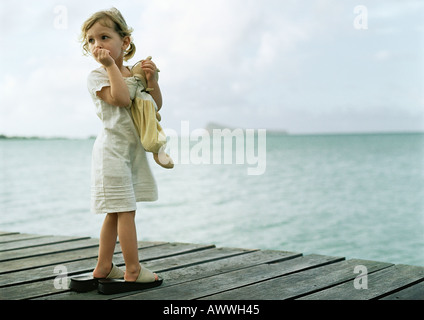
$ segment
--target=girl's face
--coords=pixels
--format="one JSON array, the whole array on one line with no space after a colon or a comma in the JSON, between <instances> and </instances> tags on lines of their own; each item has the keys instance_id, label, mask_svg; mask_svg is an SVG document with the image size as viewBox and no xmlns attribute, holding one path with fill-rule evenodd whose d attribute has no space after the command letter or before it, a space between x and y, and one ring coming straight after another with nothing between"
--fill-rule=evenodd
<instances>
[{"instance_id":1,"label":"girl's face","mask_svg":"<svg viewBox=\"0 0 424 320\"><path fill-rule=\"evenodd\" d=\"M101 49L105 49L109 51L111 56L115 61L123 59L123 55L130 42L130 38L128 37L121 38L120 36L113 28L105 26L97 21L87 32L87 38L89 45L89 50L93 55L93 50L97 48Z\"/></svg>"}]
</instances>

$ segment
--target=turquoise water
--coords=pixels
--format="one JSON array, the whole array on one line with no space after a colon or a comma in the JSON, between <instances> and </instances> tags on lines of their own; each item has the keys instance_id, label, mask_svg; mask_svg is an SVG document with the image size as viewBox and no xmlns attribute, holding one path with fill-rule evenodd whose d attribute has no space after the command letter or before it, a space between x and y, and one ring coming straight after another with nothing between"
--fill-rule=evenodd
<instances>
[{"instance_id":1,"label":"turquoise water","mask_svg":"<svg viewBox=\"0 0 424 320\"><path fill-rule=\"evenodd\" d=\"M266 141L266 172L261 175L247 175L248 164L179 164L170 172L151 163L159 188L159 202L138 204L137 224L139 239L204 243L213 243L219 246L283 250L322 254L417 265L424 265L424 134L302 135L268 135ZM0 140L0 230L42 234L75 235L98 237L103 217L89 213L91 151L94 140Z\"/></svg>"}]
</instances>

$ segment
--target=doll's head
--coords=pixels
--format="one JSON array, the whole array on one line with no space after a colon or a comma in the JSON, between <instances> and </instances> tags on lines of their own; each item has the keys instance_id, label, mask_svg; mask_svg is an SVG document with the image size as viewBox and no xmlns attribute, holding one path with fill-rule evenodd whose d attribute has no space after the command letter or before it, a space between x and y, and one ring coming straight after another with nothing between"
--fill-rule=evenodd
<instances>
[{"instance_id":1,"label":"doll's head","mask_svg":"<svg viewBox=\"0 0 424 320\"><path fill-rule=\"evenodd\" d=\"M97 12L93 14L90 18L85 21L81 29L81 34L80 38L82 43L84 54L89 55L90 51L89 47L90 45L89 40L87 36L89 31L97 22L105 27L111 28L123 39L128 36L131 40L130 41L129 48L126 49L124 53L124 60L126 61L133 57L135 53L136 48L132 40L131 34L133 29L128 26L125 20L120 12L115 8L110 8L112 9Z\"/></svg>"}]
</instances>

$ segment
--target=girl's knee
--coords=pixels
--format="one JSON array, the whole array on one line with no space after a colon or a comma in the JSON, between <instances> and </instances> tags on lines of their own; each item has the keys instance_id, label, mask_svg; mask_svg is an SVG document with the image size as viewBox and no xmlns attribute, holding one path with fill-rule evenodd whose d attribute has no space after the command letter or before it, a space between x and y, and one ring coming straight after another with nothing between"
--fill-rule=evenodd
<instances>
[{"instance_id":1,"label":"girl's knee","mask_svg":"<svg viewBox=\"0 0 424 320\"><path fill-rule=\"evenodd\" d=\"M121 212L117 213L118 218L123 217L127 218L128 217L135 217L135 211L130 211L128 212Z\"/></svg>"}]
</instances>

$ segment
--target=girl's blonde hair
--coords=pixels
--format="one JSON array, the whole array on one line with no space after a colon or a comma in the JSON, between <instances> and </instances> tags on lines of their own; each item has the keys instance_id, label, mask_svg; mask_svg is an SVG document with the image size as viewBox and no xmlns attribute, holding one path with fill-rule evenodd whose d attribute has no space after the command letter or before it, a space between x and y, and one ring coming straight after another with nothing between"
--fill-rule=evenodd
<instances>
[{"instance_id":1,"label":"girl's blonde hair","mask_svg":"<svg viewBox=\"0 0 424 320\"><path fill-rule=\"evenodd\" d=\"M87 37L87 33L90 28L97 22L101 23L104 26L114 28L115 31L123 38L127 36L131 37L130 47L125 51L124 58L125 62L130 59L134 56L136 49L135 44L133 43L131 35L133 31L127 24L121 13L115 8L110 8L112 9L97 12L93 14L90 18L86 20L82 26L81 31L80 41L82 42L82 47L85 55L90 55L89 46Z\"/></svg>"}]
</instances>

